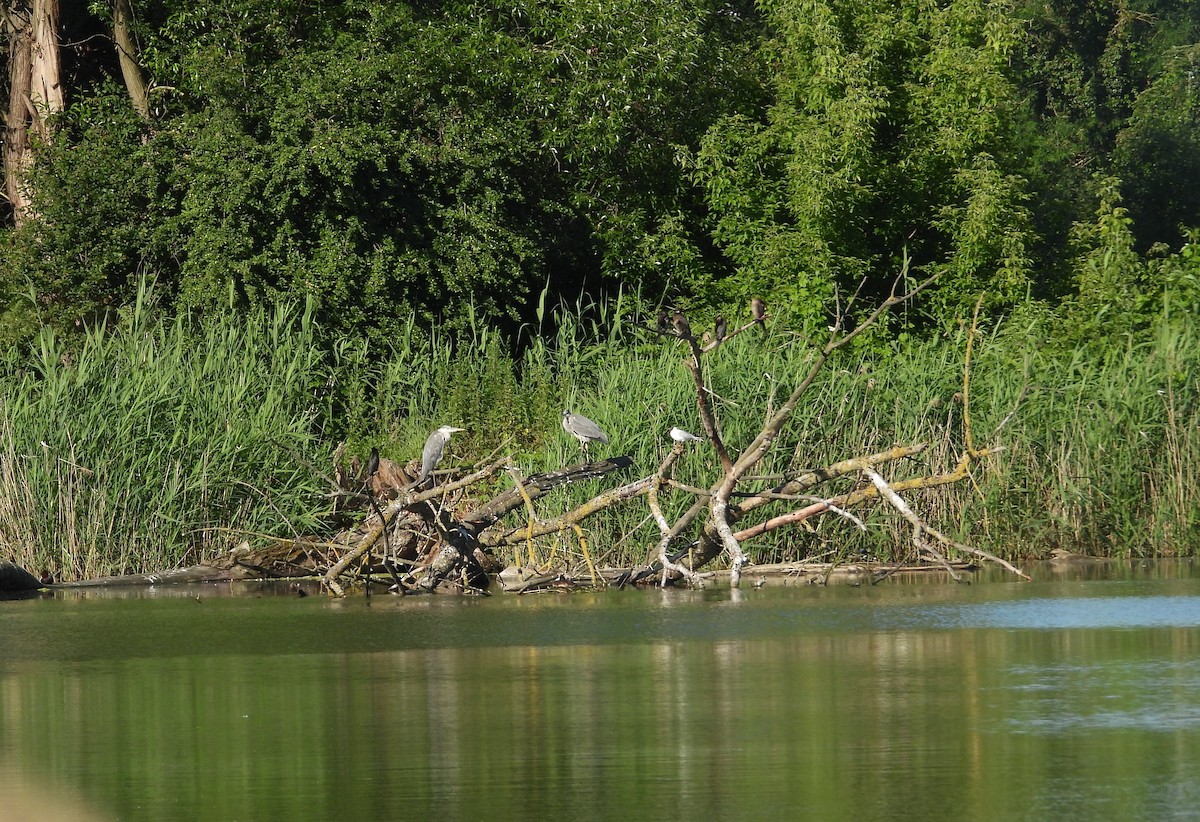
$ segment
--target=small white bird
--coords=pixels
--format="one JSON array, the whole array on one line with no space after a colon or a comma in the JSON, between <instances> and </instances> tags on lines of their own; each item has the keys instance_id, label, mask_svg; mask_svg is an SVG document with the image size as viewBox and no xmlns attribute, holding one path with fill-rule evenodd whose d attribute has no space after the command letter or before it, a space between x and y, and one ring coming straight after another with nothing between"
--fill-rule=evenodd
<instances>
[{"instance_id":1,"label":"small white bird","mask_svg":"<svg viewBox=\"0 0 1200 822\"><path fill-rule=\"evenodd\" d=\"M672 427L669 432L670 437L675 441L680 443L699 440L699 437L687 431L677 427Z\"/></svg>"}]
</instances>

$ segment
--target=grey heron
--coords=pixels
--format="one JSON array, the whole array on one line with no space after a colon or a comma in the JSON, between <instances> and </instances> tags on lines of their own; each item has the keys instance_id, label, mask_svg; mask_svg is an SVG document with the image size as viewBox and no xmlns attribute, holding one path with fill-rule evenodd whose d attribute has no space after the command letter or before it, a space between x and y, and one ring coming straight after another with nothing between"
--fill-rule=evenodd
<instances>
[{"instance_id":1,"label":"grey heron","mask_svg":"<svg viewBox=\"0 0 1200 822\"><path fill-rule=\"evenodd\" d=\"M682 443L692 441L697 441L701 438L683 429L676 427L672 427L669 432L670 438L676 442Z\"/></svg>"},{"instance_id":2,"label":"grey heron","mask_svg":"<svg viewBox=\"0 0 1200 822\"><path fill-rule=\"evenodd\" d=\"M431 476L435 467L440 463L444 456L446 445L453 433L465 431L464 428L449 426L441 426L429 436L425 443L422 454L421 472L415 485L419 485Z\"/></svg>"},{"instance_id":3,"label":"grey heron","mask_svg":"<svg viewBox=\"0 0 1200 822\"><path fill-rule=\"evenodd\" d=\"M605 443L609 441L607 436L594 421L581 415L574 414L569 409L562 411L562 426L565 431L577 439L580 443L582 450L586 456L588 443L592 441L599 441Z\"/></svg>"}]
</instances>

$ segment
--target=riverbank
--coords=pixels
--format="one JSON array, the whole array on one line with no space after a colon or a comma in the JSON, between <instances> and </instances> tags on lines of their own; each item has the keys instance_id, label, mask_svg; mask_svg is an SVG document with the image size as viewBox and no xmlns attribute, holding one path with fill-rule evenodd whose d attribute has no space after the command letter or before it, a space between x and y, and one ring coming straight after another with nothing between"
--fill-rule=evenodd
<instances>
[{"instance_id":1,"label":"riverbank","mask_svg":"<svg viewBox=\"0 0 1200 822\"><path fill-rule=\"evenodd\" d=\"M372 446L401 464L417 457L427 432L444 423L464 427L443 467L468 466L507 453L526 475L579 461L578 445L557 426L564 406L598 421L610 437L603 456L630 455L636 477L651 473L669 449L668 427L701 431L682 347L631 325L619 312L609 315L560 315L555 336L508 341L484 329L463 339L430 338L413 329L388 352L370 351L362 341L328 341L304 312L160 323L136 311L120 325L67 338L44 337L34 351L7 353L0 375L0 536L8 560L67 580L203 563L245 540L331 532L344 525L329 501L336 448L363 458ZM921 456L890 468L889 480L950 470L968 444L1001 448L973 467L969 481L910 494L909 503L948 536L1008 559L1048 556L1055 547L1100 556L1182 556L1196 552L1200 517L1199 340L1194 316L1164 318L1145 337L1072 348L1055 342L1051 317L1032 313L976 335L964 394L967 330L841 352L822 371L760 469L773 477L902 444L927 444ZM784 328L739 335L705 357L704 373L725 440L736 450L758 432L764 413L803 377L815 344ZM900 559L908 550L909 531L889 509L859 510L865 531L840 518L818 519L808 528L783 529L745 546L753 563L792 562L811 557ZM607 510L583 523L597 564L638 565L657 540L657 529L641 502ZM702 444L680 459L677 480L706 488L720 472L715 454ZM594 480L555 491L538 515L569 510L604 489ZM691 497L663 493L667 517L679 516ZM549 537L536 550L579 551Z\"/></svg>"}]
</instances>

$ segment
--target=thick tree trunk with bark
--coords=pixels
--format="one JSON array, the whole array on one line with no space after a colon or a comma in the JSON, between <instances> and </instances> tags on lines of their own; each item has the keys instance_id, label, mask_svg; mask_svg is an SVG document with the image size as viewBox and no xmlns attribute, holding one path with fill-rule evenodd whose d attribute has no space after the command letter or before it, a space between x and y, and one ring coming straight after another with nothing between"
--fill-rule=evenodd
<instances>
[{"instance_id":1,"label":"thick tree trunk with bark","mask_svg":"<svg viewBox=\"0 0 1200 822\"><path fill-rule=\"evenodd\" d=\"M33 0L26 3L9 3L4 8L4 21L9 43L9 105L6 113L3 155L6 196L12 206L14 223L19 226L32 216L32 206L26 182L29 170L32 166L35 141L48 141L51 134L50 118L64 109L58 38L59 22L59 0Z\"/></svg>"}]
</instances>

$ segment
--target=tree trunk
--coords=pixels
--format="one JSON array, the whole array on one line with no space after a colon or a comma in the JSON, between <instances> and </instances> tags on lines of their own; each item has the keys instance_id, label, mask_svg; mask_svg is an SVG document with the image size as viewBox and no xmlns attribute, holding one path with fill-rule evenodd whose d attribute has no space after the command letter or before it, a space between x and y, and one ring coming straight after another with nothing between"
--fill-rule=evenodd
<instances>
[{"instance_id":1,"label":"tree trunk","mask_svg":"<svg viewBox=\"0 0 1200 822\"><path fill-rule=\"evenodd\" d=\"M113 31L123 79L135 111L144 119L148 120L150 116L148 102L148 86L140 65L136 58L136 48L131 31L132 19L132 10L129 0L115 0L113 8Z\"/></svg>"},{"instance_id":2,"label":"tree trunk","mask_svg":"<svg viewBox=\"0 0 1200 822\"><path fill-rule=\"evenodd\" d=\"M3 155L6 195L13 209L14 223L19 226L33 216L26 177L33 163L34 140L47 141L51 134L49 118L64 109L57 31L59 27L59 0L32 0L32 2L9 5L3 10L9 42L9 105L6 113Z\"/></svg>"}]
</instances>

